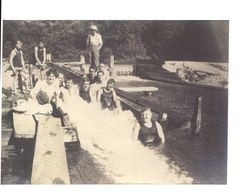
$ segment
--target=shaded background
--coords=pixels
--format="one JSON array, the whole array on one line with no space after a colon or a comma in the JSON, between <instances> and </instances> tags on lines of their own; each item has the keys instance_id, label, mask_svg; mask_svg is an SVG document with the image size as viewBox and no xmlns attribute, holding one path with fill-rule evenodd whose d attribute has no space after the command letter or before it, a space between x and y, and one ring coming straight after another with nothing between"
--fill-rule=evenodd
<instances>
[{"instance_id":1,"label":"shaded background","mask_svg":"<svg viewBox=\"0 0 250 192\"><path fill-rule=\"evenodd\" d=\"M91 21L59 20L55 21L51 20L43 21L42 20L12 21L5 20L3 23L3 57L8 57L10 51L15 45L15 41L19 39L25 43L23 48L26 60L30 60L33 53L33 48L40 40L45 43L49 53L51 53L54 61L79 61L79 55L82 54L86 55L86 40L88 33L89 24L96 24L103 38L104 45L101 51L101 59L104 63L109 55L114 54L117 63L121 63L134 62L137 57L145 59L164 60L206 61L223 62L228 62L229 21L178 21L172 20L168 21L146 20L147 21L140 20L128 21L124 20L120 21L116 20L100 21Z\"/></svg>"}]
</instances>

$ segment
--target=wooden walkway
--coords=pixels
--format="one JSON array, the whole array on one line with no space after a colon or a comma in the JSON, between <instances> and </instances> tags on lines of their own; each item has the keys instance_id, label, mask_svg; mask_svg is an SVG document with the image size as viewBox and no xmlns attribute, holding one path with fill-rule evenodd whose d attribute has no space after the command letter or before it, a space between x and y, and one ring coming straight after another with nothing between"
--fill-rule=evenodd
<instances>
[{"instance_id":1,"label":"wooden walkway","mask_svg":"<svg viewBox=\"0 0 250 192\"><path fill-rule=\"evenodd\" d=\"M63 136L63 130L61 126L61 120L58 118L54 118L48 115L36 115L35 117L38 122L38 125L36 139L34 157L33 162L31 182L33 184L70 184L70 181L66 156L64 143Z\"/></svg>"}]
</instances>

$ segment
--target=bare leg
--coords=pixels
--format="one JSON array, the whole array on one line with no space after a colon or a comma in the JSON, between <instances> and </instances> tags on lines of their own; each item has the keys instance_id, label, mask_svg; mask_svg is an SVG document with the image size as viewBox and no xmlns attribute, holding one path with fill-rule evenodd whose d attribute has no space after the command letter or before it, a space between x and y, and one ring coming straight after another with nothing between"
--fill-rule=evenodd
<instances>
[{"instance_id":1,"label":"bare leg","mask_svg":"<svg viewBox=\"0 0 250 192\"><path fill-rule=\"evenodd\" d=\"M17 89L16 85L17 81L17 75L16 73L13 77L13 90L15 95L17 93Z\"/></svg>"}]
</instances>

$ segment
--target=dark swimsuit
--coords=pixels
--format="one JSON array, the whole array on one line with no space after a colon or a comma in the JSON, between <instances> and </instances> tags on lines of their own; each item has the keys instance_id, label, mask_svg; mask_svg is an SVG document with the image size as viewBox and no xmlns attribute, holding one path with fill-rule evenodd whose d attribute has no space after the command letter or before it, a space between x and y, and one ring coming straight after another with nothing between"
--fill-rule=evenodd
<instances>
[{"instance_id":1,"label":"dark swimsuit","mask_svg":"<svg viewBox=\"0 0 250 192\"><path fill-rule=\"evenodd\" d=\"M85 90L80 89L79 94L81 98L89 103L91 102L91 99L89 91L91 89L88 89L88 91L83 91Z\"/></svg>"},{"instance_id":2,"label":"dark swimsuit","mask_svg":"<svg viewBox=\"0 0 250 192\"><path fill-rule=\"evenodd\" d=\"M116 108L116 105L114 101L113 95L113 91L107 91L105 90L107 89L103 88L103 93L102 91L100 102L101 100L102 108L104 109L109 108L107 109L114 110L112 109Z\"/></svg>"},{"instance_id":3,"label":"dark swimsuit","mask_svg":"<svg viewBox=\"0 0 250 192\"><path fill-rule=\"evenodd\" d=\"M159 144L160 144L161 140L158 134L157 128L156 126L156 122L152 121L152 127L150 128L145 127L141 122L140 127L140 129L138 138L142 143L143 145L148 146L155 146Z\"/></svg>"}]
</instances>

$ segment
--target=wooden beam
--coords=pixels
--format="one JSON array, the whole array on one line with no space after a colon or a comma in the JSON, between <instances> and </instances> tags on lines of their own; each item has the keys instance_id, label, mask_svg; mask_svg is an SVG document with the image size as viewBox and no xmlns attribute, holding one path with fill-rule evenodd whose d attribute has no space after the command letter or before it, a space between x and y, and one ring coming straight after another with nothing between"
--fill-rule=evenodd
<instances>
[{"instance_id":1,"label":"wooden beam","mask_svg":"<svg viewBox=\"0 0 250 192\"><path fill-rule=\"evenodd\" d=\"M32 115L29 115L17 113L13 112L13 119L14 137L17 138L33 138L35 134L36 131L35 126L36 128L36 123Z\"/></svg>"},{"instance_id":2,"label":"wooden beam","mask_svg":"<svg viewBox=\"0 0 250 192\"><path fill-rule=\"evenodd\" d=\"M63 130L61 126L61 121L59 118L55 118L49 115L36 115L35 117L38 122L38 125L36 139L34 155L32 170L31 183L34 184L70 184L70 180L68 170L66 155L65 151L63 134Z\"/></svg>"},{"instance_id":3,"label":"wooden beam","mask_svg":"<svg viewBox=\"0 0 250 192\"><path fill-rule=\"evenodd\" d=\"M158 88L156 87L121 87L118 89L120 89L127 92L146 92L144 91L149 92L158 91Z\"/></svg>"}]
</instances>

